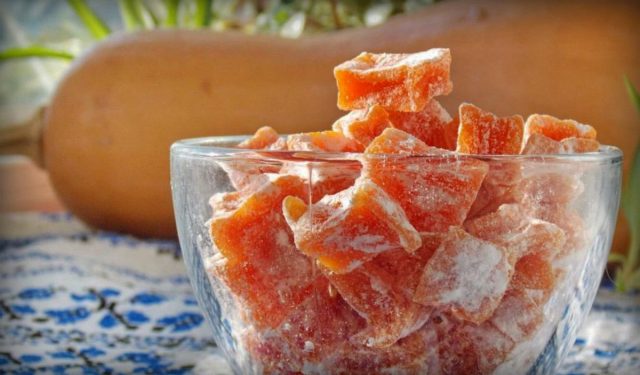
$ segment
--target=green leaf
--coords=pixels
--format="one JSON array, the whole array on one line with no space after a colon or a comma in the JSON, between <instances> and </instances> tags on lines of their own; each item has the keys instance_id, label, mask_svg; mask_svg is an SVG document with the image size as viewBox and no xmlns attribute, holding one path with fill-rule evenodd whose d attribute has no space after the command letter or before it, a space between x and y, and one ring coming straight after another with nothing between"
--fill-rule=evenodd
<instances>
[{"instance_id":1,"label":"green leaf","mask_svg":"<svg viewBox=\"0 0 640 375\"><path fill-rule=\"evenodd\" d=\"M37 45L32 45L32 46L16 48L10 48L0 51L0 61L10 60L11 59L36 57L45 58L53 58L71 61L74 57L74 55L68 52L53 49Z\"/></svg>"},{"instance_id":2,"label":"green leaf","mask_svg":"<svg viewBox=\"0 0 640 375\"><path fill-rule=\"evenodd\" d=\"M106 38L110 34L110 30L106 25L93 11L87 4L85 0L67 0L67 2L72 8L76 13L85 25L91 34L94 38L100 40Z\"/></svg>"},{"instance_id":3,"label":"green leaf","mask_svg":"<svg viewBox=\"0 0 640 375\"><path fill-rule=\"evenodd\" d=\"M173 27L177 26L178 16L178 12L180 0L166 0L164 1L166 8L167 14L163 24L168 27Z\"/></svg>"},{"instance_id":4,"label":"green leaf","mask_svg":"<svg viewBox=\"0 0 640 375\"><path fill-rule=\"evenodd\" d=\"M211 6L212 4L212 0L196 0L196 13L195 22L197 27L207 27L211 24L212 12Z\"/></svg>"},{"instance_id":5,"label":"green leaf","mask_svg":"<svg viewBox=\"0 0 640 375\"><path fill-rule=\"evenodd\" d=\"M610 253L608 257L608 262L613 263L625 263L627 258L626 257L625 255L618 253Z\"/></svg>"},{"instance_id":6,"label":"green leaf","mask_svg":"<svg viewBox=\"0 0 640 375\"><path fill-rule=\"evenodd\" d=\"M119 4L122 18L124 22L125 26L127 30L135 30L145 28L144 19L142 14L141 5L139 0L119 0Z\"/></svg>"},{"instance_id":7,"label":"green leaf","mask_svg":"<svg viewBox=\"0 0 640 375\"><path fill-rule=\"evenodd\" d=\"M630 245L628 250L627 271L624 273L628 275L638 266L638 261L640 257L640 144L638 144L631 162L631 168L627 183L624 190L622 198L622 206L623 212L628 221L630 230Z\"/></svg>"},{"instance_id":8,"label":"green leaf","mask_svg":"<svg viewBox=\"0 0 640 375\"><path fill-rule=\"evenodd\" d=\"M632 84L630 80L629 80L627 76L624 76L623 78L629 96L636 107L639 113L640 111L640 95L637 90Z\"/></svg>"},{"instance_id":9,"label":"green leaf","mask_svg":"<svg viewBox=\"0 0 640 375\"><path fill-rule=\"evenodd\" d=\"M640 269L637 269L630 277L628 282L627 283L627 287L628 285L629 289L633 289L640 290Z\"/></svg>"},{"instance_id":10,"label":"green leaf","mask_svg":"<svg viewBox=\"0 0 640 375\"><path fill-rule=\"evenodd\" d=\"M637 144L635 152L630 161L631 163L630 173L622 194L621 204L623 212L628 222L630 230L630 242L627 254L627 260L622 265L622 269L618 272L621 276L620 280L624 283L623 287L640 288L639 274L640 244L640 143ZM635 88L625 75L624 80L626 88L631 100L634 104L640 113L640 96Z\"/></svg>"},{"instance_id":11,"label":"green leaf","mask_svg":"<svg viewBox=\"0 0 640 375\"><path fill-rule=\"evenodd\" d=\"M141 7L148 16L151 22L151 24L147 24L148 27L157 28L160 24L160 20L153 8L145 1L141 1L140 3Z\"/></svg>"}]
</instances>

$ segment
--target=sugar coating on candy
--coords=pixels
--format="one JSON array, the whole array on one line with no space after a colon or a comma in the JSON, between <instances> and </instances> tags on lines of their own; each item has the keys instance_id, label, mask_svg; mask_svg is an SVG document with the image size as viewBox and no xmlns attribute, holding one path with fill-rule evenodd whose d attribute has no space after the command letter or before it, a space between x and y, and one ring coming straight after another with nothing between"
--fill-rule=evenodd
<instances>
[{"instance_id":1,"label":"sugar coating on candy","mask_svg":"<svg viewBox=\"0 0 640 375\"><path fill-rule=\"evenodd\" d=\"M333 152L361 152L363 148L360 144L352 139L346 137L340 132L329 130L331 131L325 131L302 133L289 135L287 138L287 149L291 151Z\"/></svg>"},{"instance_id":2,"label":"sugar coating on candy","mask_svg":"<svg viewBox=\"0 0 640 375\"><path fill-rule=\"evenodd\" d=\"M507 244L512 252L514 252L517 258L531 254L537 254L547 259L551 259L557 255L565 246L566 239L564 231L558 226L550 222L537 219L531 219L526 227L520 233L510 237Z\"/></svg>"},{"instance_id":3,"label":"sugar coating on candy","mask_svg":"<svg viewBox=\"0 0 640 375\"><path fill-rule=\"evenodd\" d=\"M493 326L516 342L520 342L530 336L542 323L543 318L542 307L531 298L524 293L510 290L506 293L497 309L495 311L490 321Z\"/></svg>"},{"instance_id":4,"label":"sugar coating on candy","mask_svg":"<svg viewBox=\"0 0 640 375\"><path fill-rule=\"evenodd\" d=\"M409 112L389 111L388 116L393 126L414 136L429 146L450 150L455 150L457 137L458 123L453 121L448 112L442 107L438 101L433 99L428 102L423 110L419 112Z\"/></svg>"},{"instance_id":5,"label":"sugar coating on candy","mask_svg":"<svg viewBox=\"0 0 640 375\"><path fill-rule=\"evenodd\" d=\"M521 233L528 224L530 220L527 215L525 210L520 204L504 204L499 207L497 211L469 220L464 223L464 228L471 234L481 239L499 244L503 246L508 246L512 238Z\"/></svg>"},{"instance_id":6,"label":"sugar coating on candy","mask_svg":"<svg viewBox=\"0 0 640 375\"><path fill-rule=\"evenodd\" d=\"M563 230L565 240L561 250L554 256L557 258L570 254L580 249L584 246L585 238L585 231L584 222L580 216L576 211L564 204L541 204L528 207L528 212L530 216L555 224Z\"/></svg>"},{"instance_id":7,"label":"sugar coating on candy","mask_svg":"<svg viewBox=\"0 0 640 375\"><path fill-rule=\"evenodd\" d=\"M596 152L599 150L600 144L597 140L593 139L573 137L562 139L561 143L564 153L572 154L575 153L579 153Z\"/></svg>"},{"instance_id":8,"label":"sugar coating on candy","mask_svg":"<svg viewBox=\"0 0 640 375\"><path fill-rule=\"evenodd\" d=\"M370 178L390 195L404 210L411 223L417 230L427 232L446 232L451 225L461 225L474 200L488 168L485 162L469 158L457 158L452 152L428 146L415 137L398 129L388 128L367 147L363 160L363 176ZM426 155L419 157L401 157L412 154ZM391 157L378 154L396 154Z\"/></svg>"},{"instance_id":9,"label":"sugar coating on candy","mask_svg":"<svg viewBox=\"0 0 640 375\"><path fill-rule=\"evenodd\" d=\"M350 161L346 160L341 162L337 167L337 161L328 162L316 161L303 163L301 162L285 162L280 171L281 174L291 175L300 177L311 189L312 193L312 203L316 202L325 196L335 194L352 186L361 173L361 164L357 161Z\"/></svg>"},{"instance_id":10,"label":"sugar coating on candy","mask_svg":"<svg viewBox=\"0 0 640 375\"><path fill-rule=\"evenodd\" d=\"M338 107L343 110L362 109L378 104L388 109L396 111L413 112L421 111L432 97L451 93L450 71L451 57L448 49L436 48L423 52L411 54L376 54L364 52L353 59L345 62L335 67L334 72L338 88Z\"/></svg>"},{"instance_id":11,"label":"sugar coating on candy","mask_svg":"<svg viewBox=\"0 0 640 375\"><path fill-rule=\"evenodd\" d=\"M266 163L260 155L256 154L245 154L241 157L229 160L221 161L216 162L227 174L232 185L238 190L244 190L249 186L253 184L255 179L259 179L259 176L264 173L278 173L280 166L272 164ZM278 133L271 127L266 126L258 129L254 135L237 145L238 148L247 149L256 149L281 150L286 148L284 139L279 137Z\"/></svg>"},{"instance_id":12,"label":"sugar coating on candy","mask_svg":"<svg viewBox=\"0 0 640 375\"><path fill-rule=\"evenodd\" d=\"M314 258L323 266L331 271L341 273L349 272L381 252L399 249L411 252L418 248L421 243L420 236L410 223L402 210L380 187L367 179L360 179L354 186L334 195L325 196L315 204L308 206L300 216L294 214L304 210L300 207L307 206L300 198L288 197L283 201L283 210L288 223L293 231L296 245L303 253Z\"/></svg>"},{"instance_id":13,"label":"sugar coating on candy","mask_svg":"<svg viewBox=\"0 0 640 375\"><path fill-rule=\"evenodd\" d=\"M435 373L448 374L490 374L507 356L515 345L514 341L487 322L478 325L471 323L460 322L446 314L442 314L425 328L435 329L439 338L438 346L440 371Z\"/></svg>"},{"instance_id":14,"label":"sugar coating on candy","mask_svg":"<svg viewBox=\"0 0 640 375\"><path fill-rule=\"evenodd\" d=\"M467 231L477 237L505 247L514 261L527 254L534 253L544 253L550 260L563 248L565 241L564 231L552 223L529 217L529 209L521 204L503 204L497 211L465 222L464 226Z\"/></svg>"},{"instance_id":15,"label":"sugar coating on candy","mask_svg":"<svg viewBox=\"0 0 640 375\"><path fill-rule=\"evenodd\" d=\"M438 339L435 331L421 329L413 334L400 340L392 346L381 348L374 348L347 343L342 348L338 348L334 354L326 362L320 373L359 374L435 374L439 373L439 369L437 347Z\"/></svg>"},{"instance_id":16,"label":"sugar coating on candy","mask_svg":"<svg viewBox=\"0 0 640 375\"><path fill-rule=\"evenodd\" d=\"M550 138L540 133L536 133L529 135L521 152L521 154L526 155L548 155L559 154L563 153L563 148L561 143Z\"/></svg>"},{"instance_id":17,"label":"sugar coating on candy","mask_svg":"<svg viewBox=\"0 0 640 375\"><path fill-rule=\"evenodd\" d=\"M582 193L584 186L580 179L572 174L556 172L545 172L536 173L530 174L523 178L519 184L517 190L519 201L526 205L551 204L568 204Z\"/></svg>"},{"instance_id":18,"label":"sugar coating on candy","mask_svg":"<svg viewBox=\"0 0 640 375\"><path fill-rule=\"evenodd\" d=\"M240 156L236 156L227 160L222 160L216 161L216 164L226 172L231 184L236 190L245 192L248 191L252 192L256 186L262 185L265 179L263 174L274 174L278 173L281 167L277 164L270 163L264 160L262 156L252 151L247 151Z\"/></svg>"},{"instance_id":19,"label":"sugar coating on candy","mask_svg":"<svg viewBox=\"0 0 640 375\"><path fill-rule=\"evenodd\" d=\"M209 204L212 208L212 218L218 218L222 216L227 216L231 215L234 211L238 209L243 202L245 198L245 196L236 190L235 192L227 192L214 194L209 200Z\"/></svg>"},{"instance_id":20,"label":"sugar coating on candy","mask_svg":"<svg viewBox=\"0 0 640 375\"><path fill-rule=\"evenodd\" d=\"M301 371L307 365L315 364L319 365L329 356L344 345L356 333L363 329L366 323L355 311L348 306L340 296L331 296L326 289L328 284L326 280L316 283L314 293L298 306L291 309L290 315L276 328L259 332L249 331L245 338L249 352L262 363L264 373L292 373Z\"/></svg>"},{"instance_id":21,"label":"sugar coating on candy","mask_svg":"<svg viewBox=\"0 0 640 375\"><path fill-rule=\"evenodd\" d=\"M389 117L389 113L380 105L375 104L367 109L357 109L340 118L332 125L332 129L342 133L348 138L355 140L365 147L386 128L392 126Z\"/></svg>"},{"instance_id":22,"label":"sugar coating on candy","mask_svg":"<svg viewBox=\"0 0 640 375\"><path fill-rule=\"evenodd\" d=\"M252 137L247 139L240 143L237 147L247 149L265 149L279 140L280 138L277 132L272 128L268 126L265 126L258 129Z\"/></svg>"},{"instance_id":23,"label":"sugar coating on candy","mask_svg":"<svg viewBox=\"0 0 640 375\"><path fill-rule=\"evenodd\" d=\"M521 153L528 155L541 155L564 154L571 154L593 152L597 152L601 144L597 140L589 138L573 137L565 138L559 141L553 139L542 133L534 133L529 135Z\"/></svg>"},{"instance_id":24,"label":"sugar coating on candy","mask_svg":"<svg viewBox=\"0 0 640 375\"><path fill-rule=\"evenodd\" d=\"M382 267L374 261L367 263L348 273L338 274L326 272L328 279L347 303L367 321L367 327L352 338L352 342L357 342L372 347L388 347L403 337L410 335L426 322L431 312L431 309L411 301L411 294L403 290L407 286L395 279L395 275Z\"/></svg>"},{"instance_id":25,"label":"sugar coating on candy","mask_svg":"<svg viewBox=\"0 0 640 375\"><path fill-rule=\"evenodd\" d=\"M522 146L523 132L523 120L521 116L517 115L500 118L489 112L485 111L474 105L467 103L462 103L459 108L459 113L460 123L458 133L457 146L456 150L460 153L473 154L519 154Z\"/></svg>"},{"instance_id":26,"label":"sugar coating on candy","mask_svg":"<svg viewBox=\"0 0 640 375\"><path fill-rule=\"evenodd\" d=\"M517 203L517 186L521 180L523 166L520 160L492 160L489 164L489 170L479 190L475 200L469 211L468 219L477 217L488 213L495 212L502 204Z\"/></svg>"},{"instance_id":27,"label":"sugar coating on candy","mask_svg":"<svg viewBox=\"0 0 640 375\"><path fill-rule=\"evenodd\" d=\"M459 227L452 227L449 231L447 236L426 265L421 280L414 297L414 301L441 309L448 308L457 318L476 323L481 323L489 318L499 303L507 287L513 272L513 267L504 248L491 242L482 240L469 234Z\"/></svg>"},{"instance_id":28,"label":"sugar coating on candy","mask_svg":"<svg viewBox=\"0 0 640 375\"><path fill-rule=\"evenodd\" d=\"M556 274L551 262L551 258L542 252L535 252L522 256L515 265L515 271L509 288L524 293L529 293L530 297L537 303L541 305L545 303L556 285ZM536 291L538 293L530 293Z\"/></svg>"},{"instance_id":29,"label":"sugar coating on candy","mask_svg":"<svg viewBox=\"0 0 640 375\"><path fill-rule=\"evenodd\" d=\"M597 134L594 128L588 125L580 123L574 120L563 120L549 115L539 114L532 114L527 119L525 125L525 141L533 134L541 134L556 141L561 141L564 139L574 137L580 138L595 139Z\"/></svg>"},{"instance_id":30,"label":"sugar coating on candy","mask_svg":"<svg viewBox=\"0 0 640 375\"><path fill-rule=\"evenodd\" d=\"M214 217L211 221L211 234L215 245L224 259L215 270L218 277L225 281L230 290L242 301L252 319L258 327L275 327L286 317L290 308L295 306L304 300L311 291L310 287L317 277L313 275L311 262L295 248L290 230L279 208L284 197L290 195L303 196L307 193L303 183L299 179L289 176L278 176L254 193L238 202L236 196L232 197L226 213Z\"/></svg>"},{"instance_id":31,"label":"sugar coating on candy","mask_svg":"<svg viewBox=\"0 0 640 375\"><path fill-rule=\"evenodd\" d=\"M420 155L443 155L447 153L447 151L428 146L417 138L408 133L398 129L392 128L387 128L377 137L371 142L364 152L366 154L388 154L411 155L417 154Z\"/></svg>"}]
</instances>

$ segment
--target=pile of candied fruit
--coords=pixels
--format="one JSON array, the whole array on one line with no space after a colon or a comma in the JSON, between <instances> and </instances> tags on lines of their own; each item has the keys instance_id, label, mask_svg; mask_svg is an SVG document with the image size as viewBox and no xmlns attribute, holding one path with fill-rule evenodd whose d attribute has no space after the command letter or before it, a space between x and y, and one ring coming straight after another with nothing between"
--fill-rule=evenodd
<instances>
[{"instance_id":1,"label":"pile of candied fruit","mask_svg":"<svg viewBox=\"0 0 640 375\"><path fill-rule=\"evenodd\" d=\"M600 149L593 127L545 115L499 117L474 105L463 103L453 119L435 98L451 93L449 49L435 49L413 54L362 54L335 67L339 109L351 111L336 121L331 130L282 136L266 126L237 146L245 149L311 153L349 153L356 156L352 163L304 162L284 158L281 164L252 162L251 157L219 162L237 191L217 194L212 197L211 235L216 252L209 269L240 306L243 331L235 338L264 373L384 373L491 374L518 346L529 341L545 322L544 307L566 271L558 260L584 250L584 227L570 203L583 191L578 170L574 174L545 169L525 172L525 158L494 158L486 155L542 155L593 152Z\"/></svg>"}]
</instances>

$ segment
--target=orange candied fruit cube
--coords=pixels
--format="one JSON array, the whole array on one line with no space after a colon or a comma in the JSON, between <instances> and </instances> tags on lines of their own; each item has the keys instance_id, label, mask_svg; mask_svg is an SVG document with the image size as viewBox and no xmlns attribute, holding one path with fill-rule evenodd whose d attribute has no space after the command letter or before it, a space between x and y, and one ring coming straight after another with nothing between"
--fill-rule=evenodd
<instances>
[{"instance_id":1,"label":"orange candied fruit cube","mask_svg":"<svg viewBox=\"0 0 640 375\"><path fill-rule=\"evenodd\" d=\"M523 148L520 154L527 155L548 155L559 154L563 153L563 148L561 143L550 138L540 133L534 133L529 136L526 140Z\"/></svg>"},{"instance_id":2,"label":"orange candied fruit cube","mask_svg":"<svg viewBox=\"0 0 640 375\"><path fill-rule=\"evenodd\" d=\"M521 153L530 155L551 154L569 154L593 152L598 151L600 144L597 140L588 138L570 137L557 141L540 133L534 133L529 135Z\"/></svg>"},{"instance_id":3,"label":"orange candied fruit cube","mask_svg":"<svg viewBox=\"0 0 640 375\"><path fill-rule=\"evenodd\" d=\"M388 112L381 106L376 104L366 109L356 109L335 121L332 126L332 130L340 132L349 138L358 141L364 148L386 128L391 126Z\"/></svg>"},{"instance_id":4,"label":"orange candied fruit cube","mask_svg":"<svg viewBox=\"0 0 640 375\"><path fill-rule=\"evenodd\" d=\"M363 175L370 178L377 184L403 208L412 225L420 232L446 232L451 225L461 225L466 217L488 169L487 164L481 161L470 158L457 158L453 152L428 146L418 139L398 129L388 128L367 147L363 160ZM411 154L421 154L417 157L412 157Z\"/></svg>"},{"instance_id":5,"label":"orange candied fruit cube","mask_svg":"<svg viewBox=\"0 0 640 375\"><path fill-rule=\"evenodd\" d=\"M564 139L574 137L578 138L595 139L597 134L595 129L588 125L580 123L574 120L562 120L549 115L539 114L532 114L527 119L525 125L525 139L534 134L541 134L556 141L561 141Z\"/></svg>"},{"instance_id":6,"label":"orange candied fruit cube","mask_svg":"<svg viewBox=\"0 0 640 375\"><path fill-rule=\"evenodd\" d=\"M459 108L459 114L460 122L457 143L457 152L471 154L519 154L522 146L523 132L523 118L518 115L508 117L500 118L489 112L485 111L474 105L467 103L462 103Z\"/></svg>"},{"instance_id":7,"label":"orange candied fruit cube","mask_svg":"<svg viewBox=\"0 0 640 375\"><path fill-rule=\"evenodd\" d=\"M349 339L363 329L366 323L339 295L333 295L329 293L328 281L324 278L315 284L315 290L305 301L296 307L291 308L290 314L277 328L263 332L248 331L244 338L250 353L262 362L264 373L275 374L291 374L298 373L305 365L312 364L320 366L325 359L342 348Z\"/></svg>"},{"instance_id":8,"label":"orange candied fruit cube","mask_svg":"<svg viewBox=\"0 0 640 375\"><path fill-rule=\"evenodd\" d=\"M265 149L277 142L280 138L277 132L272 128L268 126L265 126L258 129L252 137L238 144L237 148L252 149Z\"/></svg>"},{"instance_id":9,"label":"orange candied fruit cube","mask_svg":"<svg viewBox=\"0 0 640 375\"><path fill-rule=\"evenodd\" d=\"M369 180L360 180L355 185L334 195L326 196L310 207L301 199L294 197L287 197L283 202L283 210L288 223L293 231L296 245L306 255L316 258L317 262L329 270L338 273L345 273L353 270L379 253L395 249L402 249L411 252L420 247L421 239L418 233L409 222L401 208L379 187Z\"/></svg>"},{"instance_id":10,"label":"orange candied fruit cube","mask_svg":"<svg viewBox=\"0 0 640 375\"><path fill-rule=\"evenodd\" d=\"M324 131L292 134L287 137L287 148L291 151L309 151L332 152L361 152L363 148L358 142L345 136L340 132L330 130L332 131Z\"/></svg>"},{"instance_id":11,"label":"orange candied fruit cube","mask_svg":"<svg viewBox=\"0 0 640 375\"><path fill-rule=\"evenodd\" d=\"M420 282L414 296L414 301L438 309L450 309L452 314L459 319L479 324L488 319L499 304L506 290L513 271L512 261L504 247L475 237L458 227L451 227L445 239L426 265Z\"/></svg>"},{"instance_id":12,"label":"orange candied fruit cube","mask_svg":"<svg viewBox=\"0 0 640 375\"><path fill-rule=\"evenodd\" d=\"M432 97L449 94L453 88L450 79L450 71L451 57L448 49L437 48L426 51L412 54L376 54L364 52L353 59L345 62L335 67L334 72L338 88L338 107L343 110L362 109L378 104L388 109L397 111L414 112L421 111Z\"/></svg>"},{"instance_id":13,"label":"orange candied fruit cube","mask_svg":"<svg viewBox=\"0 0 640 375\"><path fill-rule=\"evenodd\" d=\"M429 146L450 150L455 150L458 130L458 122L453 120L447 111L442 107L438 101L432 99L427 104L423 110L419 112L409 112L389 111L389 117L394 127L404 131L416 137Z\"/></svg>"},{"instance_id":14,"label":"orange candied fruit cube","mask_svg":"<svg viewBox=\"0 0 640 375\"><path fill-rule=\"evenodd\" d=\"M211 235L215 246L219 251L220 259L212 271L225 281L228 288L243 302L250 320L259 328L276 327L289 313L290 309L303 301L313 290L313 282L319 277L314 275L312 262L295 248L292 234L281 212L282 199L286 196L307 196L306 187L299 178L291 176L278 176L263 185L264 186L238 203L237 193L233 192L228 202L222 197L216 199L224 208L220 214L213 217L211 224Z\"/></svg>"},{"instance_id":15,"label":"orange candied fruit cube","mask_svg":"<svg viewBox=\"0 0 640 375\"><path fill-rule=\"evenodd\" d=\"M593 139L573 137L563 139L561 142L560 142L563 148L563 152L569 154L576 153L580 153L595 152L599 150L600 144L597 140Z\"/></svg>"},{"instance_id":16,"label":"orange candied fruit cube","mask_svg":"<svg viewBox=\"0 0 640 375\"><path fill-rule=\"evenodd\" d=\"M509 289L506 293L490 320L491 325L497 328L502 333L516 342L520 342L532 335L543 322L543 306L540 304L529 294L517 289Z\"/></svg>"},{"instance_id":17,"label":"orange candied fruit cube","mask_svg":"<svg viewBox=\"0 0 640 375\"><path fill-rule=\"evenodd\" d=\"M326 276L339 293L351 307L367 320L367 327L353 337L353 341L372 347L387 347L416 330L426 322L430 315L431 309L413 302L411 298L412 294L403 292L405 285L396 284L396 276L372 260L348 273L340 274L326 272Z\"/></svg>"}]
</instances>

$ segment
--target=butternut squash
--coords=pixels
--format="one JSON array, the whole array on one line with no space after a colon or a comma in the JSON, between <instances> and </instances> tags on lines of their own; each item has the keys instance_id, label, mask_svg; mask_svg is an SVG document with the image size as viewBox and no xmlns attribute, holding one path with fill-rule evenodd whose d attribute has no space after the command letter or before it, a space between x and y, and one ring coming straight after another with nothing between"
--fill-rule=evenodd
<instances>
[{"instance_id":1,"label":"butternut squash","mask_svg":"<svg viewBox=\"0 0 640 375\"><path fill-rule=\"evenodd\" d=\"M145 236L173 237L175 232L169 182L169 145L177 139L200 136L252 133L260 125L269 125L284 133L328 128L340 114L336 108L336 88L331 68L361 51L412 52L433 47L448 47L452 50L454 92L443 103L452 112L463 99L502 115L542 112L591 124L599 130L599 139L629 152L638 141L638 120L624 90L621 77L627 73L633 82L640 82L640 6L635 2L570 1L512 2L486 0L470 3L453 0L432 5L415 14L399 16L376 28L347 30L294 40L204 31L162 30L114 36L101 43L76 61L58 86L47 111L43 139L45 165L59 197L73 213L93 226Z\"/></svg>"}]
</instances>

